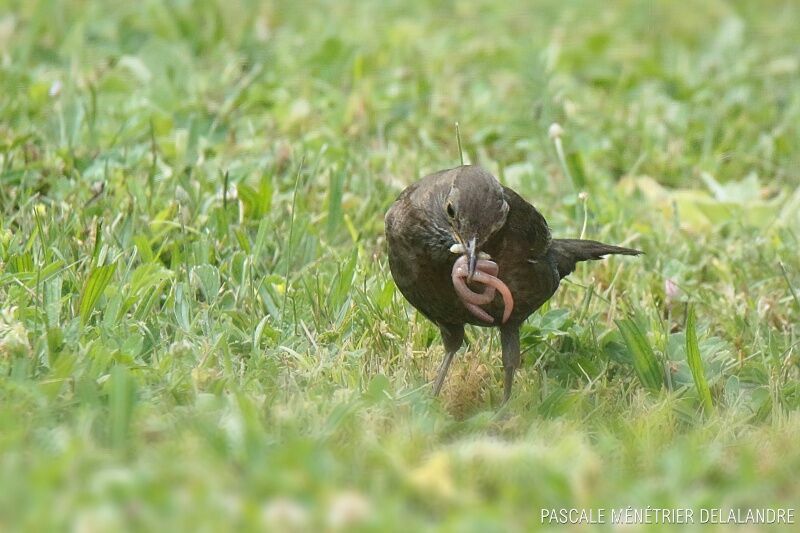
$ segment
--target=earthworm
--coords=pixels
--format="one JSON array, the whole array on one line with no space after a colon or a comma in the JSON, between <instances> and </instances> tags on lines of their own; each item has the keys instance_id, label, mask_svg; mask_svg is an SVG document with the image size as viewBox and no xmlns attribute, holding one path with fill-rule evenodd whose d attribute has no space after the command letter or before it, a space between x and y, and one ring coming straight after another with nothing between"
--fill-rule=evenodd
<instances>
[{"instance_id":1,"label":"earthworm","mask_svg":"<svg viewBox=\"0 0 800 533\"><path fill-rule=\"evenodd\" d=\"M479 259L476 264L476 269L473 276L473 280L486 286L482 293L475 292L469 288L465 280L468 276L468 261L466 255L461 255L454 264L451 275L453 284L457 294L469 311L478 318L486 322L494 322L493 318L479 306L488 304L494 299L495 291L499 291L503 298L504 310L502 322L506 323L513 309L513 297L506 284L496 277L500 267L495 262L484 259Z\"/></svg>"}]
</instances>

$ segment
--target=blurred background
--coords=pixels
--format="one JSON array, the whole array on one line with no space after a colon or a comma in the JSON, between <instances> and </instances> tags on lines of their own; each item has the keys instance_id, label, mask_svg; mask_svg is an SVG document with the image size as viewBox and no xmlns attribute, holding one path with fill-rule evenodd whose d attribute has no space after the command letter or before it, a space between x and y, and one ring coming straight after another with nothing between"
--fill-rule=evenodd
<instances>
[{"instance_id":1,"label":"blurred background","mask_svg":"<svg viewBox=\"0 0 800 533\"><path fill-rule=\"evenodd\" d=\"M145 0L139 2L0 0L0 486L0 529L85 531L202 529L309 530L373 529L524 530L539 526L541 508L654 507L725 508L792 507L800 496L798 352L800 181L800 4L792 1L538 1L520 2ZM645 258L582 266L523 330L524 362L511 403L499 411L499 343L494 332L471 330L441 399L431 399L428 384L442 356L437 330L408 306L387 274L382 215L399 192L422 175L460 163L454 123L459 121L465 160L484 166L542 210L556 236L590 238L641 247Z\"/></svg>"}]
</instances>

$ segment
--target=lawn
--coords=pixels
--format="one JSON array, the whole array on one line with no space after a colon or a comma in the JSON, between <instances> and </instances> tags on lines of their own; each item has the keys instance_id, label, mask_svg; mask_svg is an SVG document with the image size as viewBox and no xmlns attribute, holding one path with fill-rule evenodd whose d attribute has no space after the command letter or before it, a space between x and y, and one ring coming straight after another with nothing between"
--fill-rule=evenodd
<instances>
[{"instance_id":1,"label":"lawn","mask_svg":"<svg viewBox=\"0 0 800 533\"><path fill-rule=\"evenodd\" d=\"M689 508L698 524L700 509L795 508L800 500L800 78L799 3L788 1L557 1L519 2L148 0L138 2L2 0L0 6L0 487L0 531L365 530L522 531L539 527L544 509ZM473 327L439 399L431 397L429 384L443 355L439 332L398 293L388 269L382 215L402 189L425 174L460 163L454 123L459 121L465 160L482 165L542 210L556 237L584 237L641 248L646 255L582 265L523 327L523 362L511 401L503 407L498 333Z\"/></svg>"}]
</instances>

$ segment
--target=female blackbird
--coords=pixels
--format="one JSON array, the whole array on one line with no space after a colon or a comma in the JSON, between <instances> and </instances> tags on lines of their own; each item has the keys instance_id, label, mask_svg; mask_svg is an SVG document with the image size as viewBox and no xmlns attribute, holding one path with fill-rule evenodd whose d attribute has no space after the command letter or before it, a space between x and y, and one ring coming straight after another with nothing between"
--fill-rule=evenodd
<instances>
[{"instance_id":1,"label":"female blackbird","mask_svg":"<svg viewBox=\"0 0 800 533\"><path fill-rule=\"evenodd\" d=\"M545 218L531 205L510 188L502 186L493 175L478 166L464 165L428 175L402 192L386 214L385 225L391 273L400 291L411 304L439 327L444 341L445 356L434 383L434 395L439 393L454 355L463 343L465 323L488 327L499 325L504 369L504 403L510 398L514 373L520 362L519 328L522 322L554 294L561 279L574 271L577 262L600 259L608 254L639 255L638 250L578 239L552 239ZM483 293L476 292L482 285L486 286Z\"/></svg>"}]
</instances>

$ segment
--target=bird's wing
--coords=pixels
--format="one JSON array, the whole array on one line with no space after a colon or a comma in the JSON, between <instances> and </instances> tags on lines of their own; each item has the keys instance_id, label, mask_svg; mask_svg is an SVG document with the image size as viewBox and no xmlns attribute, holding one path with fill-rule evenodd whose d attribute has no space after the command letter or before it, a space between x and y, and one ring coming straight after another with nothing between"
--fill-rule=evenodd
<instances>
[{"instance_id":1,"label":"bird's wing","mask_svg":"<svg viewBox=\"0 0 800 533\"><path fill-rule=\"evenodd\" d=\"M545 219L538 210L510 188L503 186L504 193L509 206L509 212L504 228L506 236L523 245L529 252L529 259L536 259L545 255L550 245L551 239L550 229Z\"/></svg>"}]
</instances>

